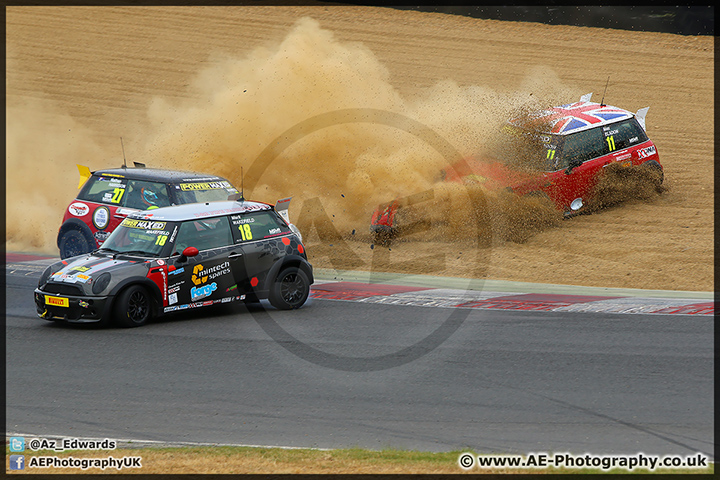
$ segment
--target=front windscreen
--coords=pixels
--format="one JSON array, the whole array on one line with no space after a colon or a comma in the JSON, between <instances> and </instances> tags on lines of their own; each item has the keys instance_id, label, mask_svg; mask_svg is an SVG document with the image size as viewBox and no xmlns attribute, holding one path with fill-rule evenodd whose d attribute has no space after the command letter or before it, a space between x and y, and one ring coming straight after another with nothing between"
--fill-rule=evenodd
<instances>
[{"instance_id":1,"label":"front windscreen","mask_svg":"<svg viewBox=\"0 0 720 480\"><path fill-rule=\"evenodd\" d=\"M225 180L216 180L214 181L190 181L177 184L173 188L177 204L198 203L227 200L229 196L238 193L237 189L233 187L231 183Z\"/></svg>"},{"instance_id":2,"label":"front windscreen","mask_svg":"<svg viewBox=\"0 0 720 480\"><path fill-rule=\"evenodd\" d=\"M110 253L120 253L154 257L159 256L165 245L169 243L169 239L174 228L175 224L171 222L160 221L142 220L127 218L112 233L103 244L99 251Z\"/></svg>"}]
</instances>

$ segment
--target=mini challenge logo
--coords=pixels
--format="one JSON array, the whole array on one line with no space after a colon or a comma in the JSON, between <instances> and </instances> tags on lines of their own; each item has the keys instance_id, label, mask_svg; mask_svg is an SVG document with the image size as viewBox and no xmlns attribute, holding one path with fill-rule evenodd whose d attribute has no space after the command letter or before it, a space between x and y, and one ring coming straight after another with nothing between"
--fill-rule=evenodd
<instances>
[{"instance_id":1,"label":"mini challenge logo","mask_svg":"<svg viewBox=\"0 0 720 480\"><path fill-rule=\"evenodd\" d=\"M428 127L401 114L383 110L367 108L351 108L317 115L295 125L284 132L267 146L254 161L244 178L245 190L251 192L273 160L289 147L314 132L328 127L352 123L366 123L391 127L411 134L428 144L445 159L448 170L466 167L464 159L452 144ZM385 370L409 363L426 355L438 347L460 328L469 313L468 309L455 308L442 323L420 340L393 353L378 355L370 357L354 357L330 353L309 345L295 337L274 320L268 311L264 309L251 311L257 322L276 343L291 353L311 363L336 370L361 372ZM349 260L355 267L370 266L372 284L374 274L379 273L378 264L391 265L389 249L373 248L372 259L369 264L358 257L334 227L332 220L324 209L320 198L306 199L302 209L316 212L311 222L316 228L322 242L332 244L336 253L329 259L335 267L347 265ZM479 273L468 281L468 289L482 290L484 274L489 257L489 248L475 248L475 258L469 260ZM483 216L468 217L468 223L475 222L478 240L482 233L489 231L487 218ZM431 190L411 195L402 200L410 204L434 199L434 191ZM485 202L484 195L467 191L467 201L471 202L474 212L479 203ZM432 260L436 265L445 263L444 255L437 253Z\"/></svg>"}]
</instances>

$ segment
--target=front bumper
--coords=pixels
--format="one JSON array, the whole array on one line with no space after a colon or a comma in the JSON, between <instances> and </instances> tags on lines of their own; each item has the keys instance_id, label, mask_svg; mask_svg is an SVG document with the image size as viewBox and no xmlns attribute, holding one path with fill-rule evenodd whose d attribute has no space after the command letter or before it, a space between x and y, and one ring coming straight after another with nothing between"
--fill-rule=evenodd
<instances>
[{"instance_id":1,"label":"front bumper","mask_svg":"<svg viewBox=\"0 0 720 480\"><path fill-rule=\"evenodd\" d=\"M34 296L38 317L48 320L61 320L73 323L97 323L110 316L111 296L94 297L86 296L74 296L45 292L39 289L35 289Z\"/></svg>"}]
</instances>

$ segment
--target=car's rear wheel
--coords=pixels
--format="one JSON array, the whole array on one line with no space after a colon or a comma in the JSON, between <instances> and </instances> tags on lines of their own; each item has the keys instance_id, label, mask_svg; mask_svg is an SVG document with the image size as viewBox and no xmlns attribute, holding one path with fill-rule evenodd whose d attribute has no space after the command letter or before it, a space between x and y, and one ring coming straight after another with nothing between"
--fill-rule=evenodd
<instances>
[{"instance_id":1,"label":"car's rear wheel","mask_svg":"<svg viewBox=\"0 0 720 480\"><path fill-rule=\"evenodd\" d=\"M269 298L271 305L278 309L285 310L300 308L306 301L309 295L310 285L307 275L303 271L296 267L288 267L280 272L270 289Z\"/></svg>"},{"instance_id":2,"label":"car's rear wheel","mask_svg":"<svg viewBox=\"0 0 720 480\"><path fill-rule=\"evenodd\" d=\"M121 292L118 296L114 306L115 316L115 320L118 325L124 327L136 327L144 325L152 318L152 305L150 295L146 289L139 285L132 285Z\"/></svg>"},{"instance_id":3,"label":"car's rear wheel","mask_svg":"<svg viewBox=\"0 0 720 480\"><path fill-rule=\"evenodd\" d=\"M91 247L85 235L77 229L71 228L66 231L62 236L59 243L60 256L63 259L91 252Z\"/></svg>"},{"instance_id":4,"label":"car's rear wheel","mask_svg":"<svg viewBox=\"0 0 720 480\"><path fill-rule=\"evenodd\" d=\"M651 160L641 164L641 168L647 169L650 173L649 174L654 185L656 189L656 191L661 192L663 189L662 185L664 180L664 174L661 165L657 161Z\"/></svg>"}]
</instances>

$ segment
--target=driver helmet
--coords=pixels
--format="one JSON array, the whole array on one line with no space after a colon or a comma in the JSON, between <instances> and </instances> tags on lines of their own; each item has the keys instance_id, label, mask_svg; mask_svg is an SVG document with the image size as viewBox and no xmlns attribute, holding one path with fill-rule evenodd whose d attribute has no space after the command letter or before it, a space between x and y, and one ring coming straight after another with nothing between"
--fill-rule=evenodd
<instances>
[{"instance_id":1,"label":"driver helmet","mask_svg":"<svg viewBox=\"0 0 720 480\"><path fill-rule=\"evenodd\" d=\"M146 187L141 187L141 197L144 203L150 208L157 208L159 203L159 199L158 194Z\"/></svg>"}]
</instances>

